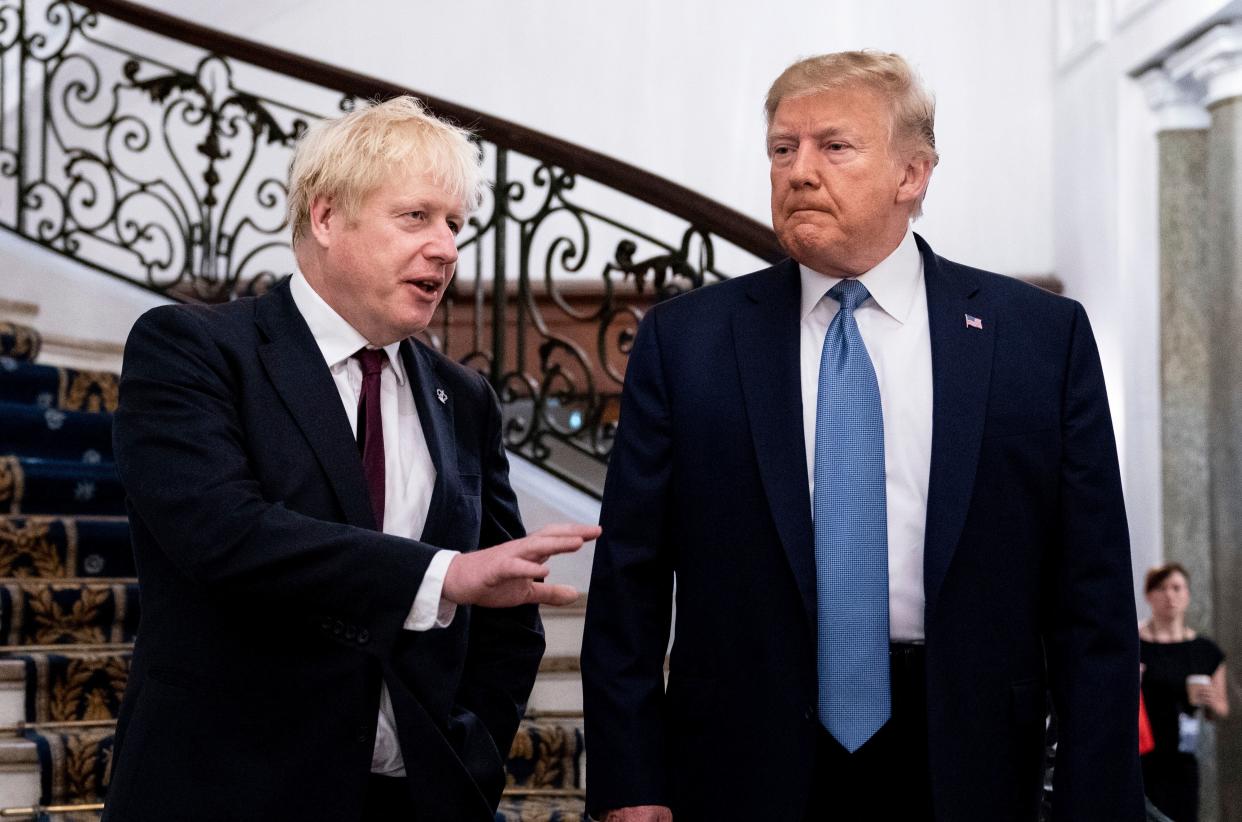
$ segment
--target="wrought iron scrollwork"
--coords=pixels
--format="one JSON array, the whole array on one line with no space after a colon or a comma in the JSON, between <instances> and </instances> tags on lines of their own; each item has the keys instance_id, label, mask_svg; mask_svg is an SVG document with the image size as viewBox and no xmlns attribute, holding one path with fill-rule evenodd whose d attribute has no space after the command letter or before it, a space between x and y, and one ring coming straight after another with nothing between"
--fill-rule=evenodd
<instances>
[{"instance_id":1,"label":"wrought iron scrollwork","mask_svg":"<svg viewBox=\"0 0 1242 822\"><path fill-rule=\"evenodd\" d=\"M179 300L218 301L260 293L295 269L287 232L285 175L294 145L317 116L352 111L367 94L280 78L274 83L257 67L165 37L142 33L144 47L129 46L126 24L100 26L100 16L66 0L0 0L0 226L94 268ZM503 406L506 446L593 494L601 491L603 470L613 442L626 360L644 311L652 304L726 277L716 266L719 238L703 228L549 162L481 141L496 184L459 239L458 275L425 339L440 350L488 376Z\"/></svg>"},{"instance_id":2,"label":"wrought iron scrollwork","mask_svg":"<svg viewBox=\"0 0 1242 822\"><path fill-rule=\"evenodd\" d=\"M0 157L0 177L13 181L14 211L0 216L0 224L50 248L161 293L186 299L216 301L255 290L292 271L292 258L283 228L285 197L282 163L315 114L238 89L230 62L168 40L170 54L194 60L186 70L98 38L98 16L63 0L46 4L29 1L0 7L0 52L4 59L3 96L6 110L21 112L21 128L5 130ZM38 94L43 104L38 109L24 104Z\"/></svg>"}]
</instances>

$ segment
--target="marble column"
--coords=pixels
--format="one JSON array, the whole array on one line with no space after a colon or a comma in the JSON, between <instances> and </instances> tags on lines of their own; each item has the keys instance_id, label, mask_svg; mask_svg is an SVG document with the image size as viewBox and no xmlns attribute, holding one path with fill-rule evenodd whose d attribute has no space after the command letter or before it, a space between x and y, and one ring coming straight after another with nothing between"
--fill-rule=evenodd
<instances>
[{"instance_id":1,"label":"marble column","mask_svg":"<svg viewBox=\"0 0 1242 822\"><path fill-rule=\"evenodd\" d=\"M1209 287L1209 428L1212 589L1212 619L1208 630L1225 652L1230 670L1231 717L1216 727L1217 811L1222 822L1242 821L1242 246L1239 241L1242 236L1242 20L1215 26L1165 62L1174 79L1191 78L1204 86L1203 102L1211 115L1207 151L1207 236L1205 263Z\"/></svg>"},{"instance_id":2,"label":"marble column","mask_svg":"<svg viewBox=\"0 0 1242 822\"><path fill-rule=\"evenodd\" d=\"M1212 625L1212 569L1210 532L1208 435L1210 330L1208 320L1211 296L1205 274L1207 157L1209 114L1200 103L1202 89L1195 83L1175 82L1163 68L1155 68L1138 78L1157 117L1158 161L1162 450L1163 559L1184 564L1200 596L1192 600L1189 623L1207 628Z\"/></svg>"}]
</instances>

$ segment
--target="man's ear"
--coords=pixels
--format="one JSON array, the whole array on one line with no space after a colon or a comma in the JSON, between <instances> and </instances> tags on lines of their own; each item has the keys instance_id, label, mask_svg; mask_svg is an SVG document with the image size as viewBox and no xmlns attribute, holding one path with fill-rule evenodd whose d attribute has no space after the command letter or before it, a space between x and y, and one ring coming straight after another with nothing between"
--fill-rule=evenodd
<instances>
[{"instance_id":1,"label":"man's ear","mask_svg":"<svg viewBox=\"0 0 1242 822\"><path fill-rule=\"evenodd\" d=\"M914 153L904 159L902 169L903 175L897 191L895 202L901 204L916 202L923 193L928 185L933 166L930 158L921 153Z\"/></svg>"},{"instance_id":2,"label":"man's ear","mask_svg":"<svg viewBox=\"0 0 1242 822\"><path fill-rule=\"evenodd\" d=\"M331 199L324 195L317 195L310 201L309 214L309 221L310 235L318 245L325 248L329 246L334 231L339 231L342 218Z\"/></svg>"}]
</instances>

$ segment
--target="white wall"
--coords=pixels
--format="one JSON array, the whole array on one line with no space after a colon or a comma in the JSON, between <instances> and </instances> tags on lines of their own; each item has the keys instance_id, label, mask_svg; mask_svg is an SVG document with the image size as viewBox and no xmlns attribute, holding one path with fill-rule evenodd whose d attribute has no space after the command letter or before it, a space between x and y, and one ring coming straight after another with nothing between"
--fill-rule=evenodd
<instances>
[{"instance_id":1,"label":"white wall","mask_svg":"<svg viewBox=\"0 0 1242 822\"><path fill-rule=\"evenodd\" d=\"M934 178L920 230L945 255L1008 273L1050 273L1053 265L1051 145L1052 19L1050 4L964 0L920 4L898 0L810 0L769 7L745 0L639 0L609 4L556 0L505 2L473 0L436 4L383 0L351 4L348 14L336 0L253 2L246 0L144 0L165 11L408 86L565 138L673 179L765 222L769 220L767 171L763 148L761 102L769 84L786 65L801 56L848 48L873 47L901 52L916 64L939 98L938 138L943 160Z\"/></svg>"},{"instance_id":2,"label":"white wall","mask_svg":"<svg viewBox=\"0 0 1242 822\"><path fill-rule=\"evenodd\" d=\"M1058 0L1058 52L1061 56L1055 81L1053 222L1055 235L1055 269L1069 293L1087 306L1101 350L1119 443L1130 524L1137 591L1144 570L1160 560L1162 549L1160 436L1158 216L1156 122L1130 73L1230 7L1237 12L1242 3L1221 0Z\"/></svg>"},{"instance_id":3,"label":"white wall","mask_svg":"<svg viewBox=\"0 0 1242 822\"><path fill-rule=\"evenodd\" d=\"M99 273L5 230L0 230L0 257L3 261L3 270L0 274L0 299L30 305L36 313L11 313L0 310L0 319L36 327L45 339L39 360L46 363L91 369L119 372L121 364L120 351L134 322L147 310L168 300L130 284Z\"/></svg>"}]
</instances>

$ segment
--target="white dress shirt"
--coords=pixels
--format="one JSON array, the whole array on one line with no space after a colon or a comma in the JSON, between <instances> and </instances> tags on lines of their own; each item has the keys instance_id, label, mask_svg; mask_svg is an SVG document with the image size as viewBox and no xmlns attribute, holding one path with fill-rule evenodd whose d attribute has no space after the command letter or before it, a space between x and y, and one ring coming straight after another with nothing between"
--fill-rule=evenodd
<instances>
[{"instance_id":1,"label":"white dress shirt","mask_svg":"<svg viewBox=\"0 0 1242 822\"><path fill-rule=\"evenodd\" d=\"M910 229L897 248L874 268L856 278L872 296L854 311L858 327L876 373L882 407L884 436L888 541L890 638L894 641L923 641L924 633L923 553L932 438L933 384L927 300L922 260ZM821 352L829 324L839 309L839 303L826 294L840 280L800 266L802 293L800 358L804 432L808 475L813 500L815 437Z\"/></svg>"},{"instance_id":2,"label":"white dress shirt","mask_svg":"<svg viewBox=\"0 0 1242 822\"><path fill-rule=\"evenodd\" d=\"M384 533L418 540L422 536L437 475L426 442L397 342L386 346L387 366L381 372L380 396L385 464ZM362 366L351 356L369 342L316 293L299 271L290 280L291 295L298 310L307 323L330 370L352 429L357 432L357 409L362 383ZM407 630L422 631L451 624L456 606L441 597L446 570L457 551L441 550L435 554L418 589L403 627ZM405 776L404 764L395 729L394 712L386 685L382 685L380 711L371 768L372 772L393 776Z\"/></svg>"}]
</instances>

